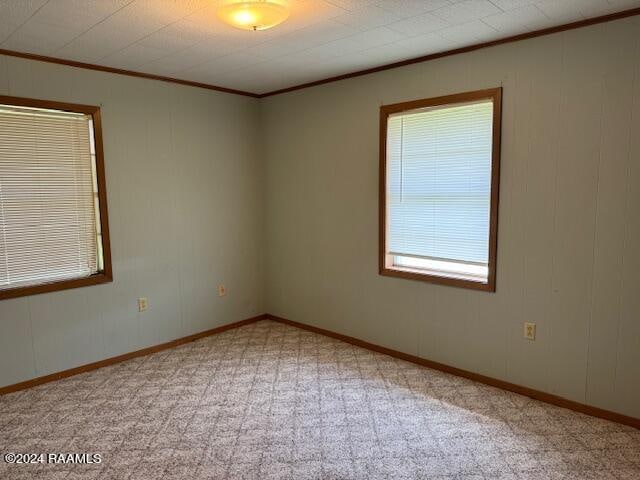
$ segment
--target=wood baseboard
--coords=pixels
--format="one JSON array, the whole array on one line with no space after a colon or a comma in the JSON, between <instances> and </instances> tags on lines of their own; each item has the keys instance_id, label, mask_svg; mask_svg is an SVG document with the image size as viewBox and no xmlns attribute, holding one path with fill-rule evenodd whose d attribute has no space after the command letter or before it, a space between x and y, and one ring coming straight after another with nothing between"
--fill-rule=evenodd
<instances>
[{"instance_id":1,"label":"wood baseboard","mask_svg":"<svg viewBox=\"0 0 640 480\"><path fill-rule=\"evenodd\" d=\"M574 401L555 395L494 378L468 371L377 345L352 337L317 327L293 321L267 313L265 317L270 320L340 340L350 344L433 369L441 371L532 398L550 404L592 416L623 424L640 429L640 419Z\"/></svg>"},{"instance_id":2,"label":"wood baseboard","mask_svg":"<svg viewBox=\"0 0 640 480\"><path fill-rule=\"evenodd\" d=\"M114 364L174 347L229 330L253 323L267 318L266 313L247 319L224 325L157 345L102 360L70 369L39 377L22 382L2 387L0 387L0 395L6 394L29 388L86 372Z\"/></svg>"},{"instance_id":3,"label":"wood baseboard","mask_svg":"<svg viewBox=\"0 0 640 480\"><path fill-rule=\"evenodd\" d=\"M526 396L547 403L596 417L623 424L640 429L640 419L584 404L555 395L461 369L430 360L384 347L342 334L269 314L262 314L250 318L142 349L59 372L39 377L11 385L0 387L0 395L11 393L100 368L188 343L199 339L266 319L337 339L356 346L387 355L416 364L465 378L498 388Z\"/></svg>"}]
</instances>

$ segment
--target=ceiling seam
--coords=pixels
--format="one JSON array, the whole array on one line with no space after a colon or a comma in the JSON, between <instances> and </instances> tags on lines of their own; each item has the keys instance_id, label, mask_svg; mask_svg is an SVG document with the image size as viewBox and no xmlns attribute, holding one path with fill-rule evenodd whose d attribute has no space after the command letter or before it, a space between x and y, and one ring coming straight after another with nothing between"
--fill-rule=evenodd
<instances>
[{"instance_id":1,"label":"ceiling seam","mask_svg":"<svg viewBox=\"0 0 640 480\"><path fill-rule=\"evenodd\" d=\"M135 2L135 0L130 0L129 2L116 10L98 22L94 24L89 28L83 32L77 35L70 40L59 48L53 52L54 54L60 51L71 44L80 37L93 29L97 26L103 23L107 20L112 17L123 9Z\"/></svg>"},{"instance_id":2,"label":"ceiling seam","mask_svg":"<svg viewBox=\"0 0 640 480\"><path fill-rule=\"evenodd\" d=\"M50 2L50 0L46 0L46 2L44 3L39 7L22 23L11 32L6 38L2 40L2 44L6 43L7 41L11 39L11 37L27 23L43 8Z\"/></svg>"},{"instance_id":3,"label":"ceiling seam","mask_svg":"<svg viewBox=\"0 0 640 480\"><path fill-rule=\"evenodd\" d=\"M640 7L614 13L586 19L511 36L491 41L474 44L467 46L391 63L321 79L314 81L262 93L257 93L246 91L199 82L100 65L12 50L0 49L0 54L5 55L93 70L136 77L168 82L257 98L264 98L280 94L347 79L357 77L414 64L500 45L534 38L564 31L576 29L638 15L640 15ZM46 3L40 7L45 7Z\"/></svg>"}]
</instances>

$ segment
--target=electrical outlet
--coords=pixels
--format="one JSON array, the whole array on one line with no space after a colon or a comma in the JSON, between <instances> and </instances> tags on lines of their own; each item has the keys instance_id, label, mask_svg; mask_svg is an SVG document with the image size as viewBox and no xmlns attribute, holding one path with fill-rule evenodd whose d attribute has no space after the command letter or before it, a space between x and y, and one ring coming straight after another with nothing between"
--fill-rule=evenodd
<instances>
[{"instance_id":1,"label":"electrical outlet","mask_svg":"<svg viewBox=\"0 0 640 480\"><path fill-rule=\"evenodd\" d=\"M535 323L525 322L524 325L524 333L523 335L525 339L531 340L535 340L536 330L536 325Z\"/></svg>"},{"instance_id":2,"label":"electrical outlet","mask_svg":"<svg viewBox=\"0 0 640 480\"><path fill-rule=\"evenodd\" d=\"M222 297L226 295L226 289L225 285L221 284L218 287L218 294L221 298Z\"/></svg>"},{"instance_id":3,"label":"electrical outlet","mask_svg":"<svg viewBox=\"0 0 640 480\"><path fill-rule=\"evenodd\" d=\"M147 310L148 308L148 301L146 297L140 297L142 298L138 298L138 308L139 312L143 312Z\"/></svg>"}]
</instances>

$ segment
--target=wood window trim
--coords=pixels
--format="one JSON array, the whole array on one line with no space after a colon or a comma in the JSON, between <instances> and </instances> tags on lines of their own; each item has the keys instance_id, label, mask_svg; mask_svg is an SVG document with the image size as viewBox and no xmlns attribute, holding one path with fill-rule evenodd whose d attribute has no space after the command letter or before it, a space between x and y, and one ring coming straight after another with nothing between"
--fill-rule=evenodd
<instances>
[{"instance_id":1,"label":"wood window trim","mask_svg":"<svg viewBox=\"0 0 640 480\"><path fill-rule=\"evenodd\" d=\"M93 121L96 173L102 241L103 270L88 277L71 279L60 281L48 282L25 287L19 287L0 291L0 300L8 299L58 291L77 288L111 282L113 281L112 262L108 221L108 215L104 161L102 128L100 107L87 105L0 95L0 104L37 108L60 110L90 115Z\"/></svg>"},{"instance_id":2,"label":"wood window trim","mask_svg":"<svg viewBox=\"0 0 640 480\"><path fill-rule=\"evenodd\" d=\"M444 285L491 292L496 292L497 247L501 137L502 101L502 87L481 90L380 106L379 147L379 274L385 276L415 280ZM486 283L437 275L415 271L387 268L387 207L386 203L387 173L387 160L386 156L387 144L387 129L388 117L393 114L421 108L476 101L490 98L494 104L493 115L491 188L490 203L488 277Z\"/></svg>"}]
</instances>

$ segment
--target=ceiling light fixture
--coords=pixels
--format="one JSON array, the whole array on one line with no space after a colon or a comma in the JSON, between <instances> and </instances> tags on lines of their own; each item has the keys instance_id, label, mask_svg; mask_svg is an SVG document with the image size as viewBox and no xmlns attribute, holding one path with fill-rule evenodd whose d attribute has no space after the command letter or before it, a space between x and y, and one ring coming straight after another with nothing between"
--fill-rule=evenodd
<instances>
[{"instance_id":1,"label":"ceiling light fixture","mask_svg":"<svg viewBox=\"0 0 640 480\"><path fill-rule=\"evenodd\" d=\"M218 11L218 16L225 22L237 28L256 31L271 28L281 23L287 19L289 15L289 11L282 1L270 0L254 0L252 1L235 1L222 6Z\"/></svg>"}]
</instances>

